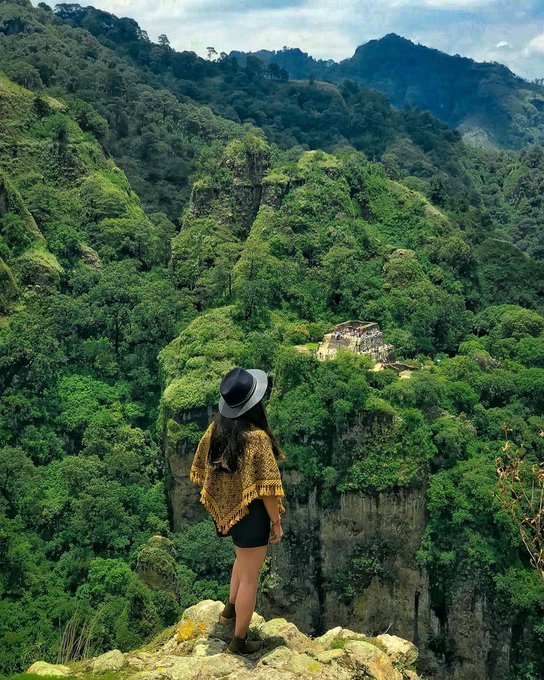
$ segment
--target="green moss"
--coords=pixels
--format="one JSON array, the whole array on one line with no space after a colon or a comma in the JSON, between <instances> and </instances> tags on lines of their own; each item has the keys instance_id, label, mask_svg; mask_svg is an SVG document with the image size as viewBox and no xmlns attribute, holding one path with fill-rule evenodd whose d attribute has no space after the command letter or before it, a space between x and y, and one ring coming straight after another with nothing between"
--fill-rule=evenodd
<instances>
[{"instance_id":1,"label":"green moss","mask_svg":"<svg viewBox=\"0 0 544 680\"><path fill-rule=\"evenodd\" d=\"M349 643L349 638L337 638L332 641L332 642L330 646L331 649L343 649L345 646L348 641Z\"/></svg>"},{"instance_id":2,"label":"green moss","mask_svg":"<svg viewBox=\"0 0 544 680\"><path fill-rule=\"evenodd\" d=\"M232 320L233 306L211 310L194 320L173 342L160 352L160 359L165 379L165 387L161 404L171 412L178 413L186 409L208 405L216 402L220 381L223 375L240 361L245 349L242 330Z\"/></svg>"},{"instance_id":3,"label":"green moss","mask_svg":"<svg viewBox=\"0 0 544 680\"><path fill-rule=\"evenodd\" d=\"M14 265L20 282L24 285L52 286L54 287L58 286L63 269L54 255L43 248L37 248L27 251L18 258Z\"/></svg>"},{"instance_id":4,"label":"green moss","mask_svg":"<svg viewBox=\"0 0 544 680\"><path fill-rule=\"evenodd\" d=\"M283 187L288 185L290 181L289 175L277 168L274 168L262 179L263 185L278 185Z\"/></svg>"},{"instance_id":5,"label":"green moss","mask_svg":"<svg viewBox=\"0 0 544 680\"><path fill-rule=\"evenodd\" d=\"M388 650L387 648L382 641L381 641L376 637L369 637L365 640L370 644L371 644L379 649L387 655L388 654Z\"/></svg>"}]
</instances>

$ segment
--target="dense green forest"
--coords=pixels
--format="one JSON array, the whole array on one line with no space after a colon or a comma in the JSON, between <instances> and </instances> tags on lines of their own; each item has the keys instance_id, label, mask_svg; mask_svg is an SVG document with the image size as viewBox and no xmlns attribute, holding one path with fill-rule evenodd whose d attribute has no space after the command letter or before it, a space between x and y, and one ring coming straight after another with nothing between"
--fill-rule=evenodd
<instances>
[{"instance_id":1,"label":"dense green forest","mask_svg":"<svg viewBox=\"0 0 544 680\"><path fill-rule=\"evenodd\" d=\"M178 533L171 530L162 448L177 438L196 444L201 433L193 422L180 426L177 419L186 410L216 404L220 376L235 365L260 366L275 376L268 412L293 468L302 472L306 488L319 487L321 504L332 505L341 491L375 492L417 486L427 487L429 520L418 558L430 574L435 611L442 612L460 580L468 578L496 602L497 616L513 616L522 631L512 649L512 680L536 680L543 674L544 584L523 546L518 527L497 497L496 459L503 447L504 424L529 461L544 461L544 279L541 190L544 174L544 152L535 145L518 152L480 151L465 146L456 132L416 109L398 111L382 96L349 81L339 84L286 81L283 73L263 75L255 61L242 68L224 58L215 63L150 42L135 22L76 6L38 7L22 0L0 4L0 137L0 672L12 676L38 658L55 660L116 647L127 651L175 621L183 608L199 600L227 596L231 549L218 539L209 519ZM399 380L393 370L373 371L369 358L340 352L336 361L321 363L298 346L317 342L332 324L350 317L377 321L401 359L415 367L411 380ZM337 585L348 603L370 574L384 573L380 556L353 563ZM446 665L452 659L446 638L434 641ZM363 440L353 434L361 421L365 425Z\"/></svg>"},{"instance_id":2,"label":"dense green forest","mask_svg":"<svg viewBox=\"0 0 544 680\"><path fill-rule=\"evenodd\" d=\"M460 131L467 140L481 147L519 149L531 143L542 143L544 131L544 88L541 83L527 81L516 75L505 66L496 62L479 63L470 58L448 54L413 42L391 32L382 38L370 41L357 47L353 55L337 63L332 60L317 60L299 49L285 47L278 51L260 50L250 54L234 51L228 54L244 66L247 58L261 60L265 66L284 70L293 78L323 80L338 83L348 78L385 94L395 106L415 106L431 113L444 122Z\"/></svg>"},{"instance_id":3,"label":"dense green forest","mask_svg":"<svg viewBox=\"0 0 544 680\"><path fill-rule=\"evenodd\" d=\"M331 153L350 148L363 151L371 161L381 159L392 179L408 178L409 185L465 223L475 223L478 234L487 230L490 216L506 239L537 258L543 258L541 188L544 178L544 163L539 151L529 147L519 153L477 150L461 143L461 134L413 106L400 110L393 108L385 96L349 79L336 84L310 80L285 81L285 76L252 57L244 67L224 55L216 61L208 61L191 52L176 52L167 44L153 44L135 21L88 7L60 4L52 13L43 2L37 11L25 0L0 4L0 66L14 82L34 90L64 97L81 127L95 135L124 171L146 210L166 213L172 221L178 218L190 194L190 176L198 151L212 140L226 140L256 126L265 131L268 140L282 149L322 149Z\"/></svg>"}]
</instances>

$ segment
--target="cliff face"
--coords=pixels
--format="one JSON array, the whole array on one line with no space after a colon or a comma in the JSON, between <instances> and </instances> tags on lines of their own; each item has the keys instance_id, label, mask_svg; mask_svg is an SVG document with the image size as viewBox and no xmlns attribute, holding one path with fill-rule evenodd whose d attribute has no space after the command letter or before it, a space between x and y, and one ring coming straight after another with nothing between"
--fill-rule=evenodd
<instances>
[{"instance_id":1,"label":"cliff face","mask_svg":"<svg viewBox=\"0 0 544 680\"><path fill-rule=\"evenodd\" d=\"M443 602L434 602L430 575L418 567L416 557L426 525L425 487L370 496L350 492L335 498L333 507L322 508L319 488L308 489L308 481L295 470L283 470L286 491L285 540L270 549L272 575L265 590L259 592L257 607L265 616L281 614L295 623L305 634L321 635L328 626L343 625L373 635L387 631L405 637L420 647L419 669L427 675L444 680L496 679L505 678L510 661L511 635L508 622L497 625L492 603L485 600L470 583L463 583ZM198 500L199 490L188 480L189 471L196 444L210 419L217 400L217 385L225 372L254 354L246 335L233 320L230 305L205 311L161 353L164 387L160 416L167 471L167 483L173 527L178 531L209 516ZM226 177L224 187L216 177L204 178L194 194L173 255L174 271L195 273L188 249L202 228L208 237L211 223L222 249L229 243L230 231L223 228L232 220L236 225L236 233L243 235L248 225L241 213L251 220L255 210L252 200L240 199L236 194L237 185L252 186L261 197L261 209L249 236L253 244L270 236L266 218L271 211L283 210L291 192L301 188L312 167L321 164L325 177L336 177L339 171L338 160L311 151L302 157L291 177L274 169L263 177L266 155L259 155L260 141L250 139L232 146L223 160L234 175ZM388 431L392 414L381 413L357 425L332 446L339 452L346 451L360 442L365 429L378 439ZM439 212L430 208L433 234L447 233L451 225ZM213 250L209 262L195 258L200 269L193 285L197 291L199 277L206 277L217 248ZM410 251L397 249L386 270L389 277L396 271L392 261L406 260ZM200 199L197 192L212 185L217 192L215 204ZM312 215L306 214L291 229L303 227L311 240ZM386 235L394 242L404 243L393 220ZM390 183L391 192L397 191L399 204L406 200L406 191ZM378 220L379 202L375 201L371 211ZM242 201L237 212L227 206ZM310 205L313 194L309 194L304 205ZM280 218L290 219L288 208Z\"/></svg>"},{"instance_id":2,"label":"cliff face","mask_svg":"<svg viewBox=\"0 0 544 680\"><path fill-rule=\"evenodd\" d=\"M267 620L257 613L253 614L248 637L262 639L264 643L261 650L246 656L226 653L226 649L234 631L234 622L224 626L218 620L224 605L221 601L204 600L185 610L179 623L165 631L146 647L126 654L113 650L93 659L68 665L54 665L39 661L28 668L28 673L39 675L92 678L108 672L124 678L143 680L197 680L216 677L231 680L261 679L272 680L293 680L297 678L320 678L324 680L348 680L365 677L369 680L418 680L413 666L417 658L417 648L409 642L388 634L372 638L337 625L321 636L312 638L304 634L292 623L278 617Z\"/></svg>"},{"instance_id":3,"label":"cliff face","mask_svg":"<svg viewBox=\"0 0 544 680\"><path fill-rule=\"evenodd\" d=\"M258 593L257 608L266 616L281 615L295 624L307 635L322 635L327 628L340 625L373 636L388 632L413 642L420 650L418 669L423 675L443 680L477 680L506 678L509 666L512 629L509 622L497 623L493 605L468 582L463 583L441 611L433 607L428 574L417 566L416 557L426 523L424 489L416 489L379 494L375 498L353 493L342 494L333 508L320 508L317 488L305 493L302 474L286 469L282 474L287 496L283 540L269 551L274 585ZM188 474L194 451L184 446L177 450L169 443L168 464L173 474L170 490L174 525L178 531L209 516L198 500L198 488L189 481ZM205 422L209 414L203 409L190 415L199 422Z\"/></svg>"}]
</instances>

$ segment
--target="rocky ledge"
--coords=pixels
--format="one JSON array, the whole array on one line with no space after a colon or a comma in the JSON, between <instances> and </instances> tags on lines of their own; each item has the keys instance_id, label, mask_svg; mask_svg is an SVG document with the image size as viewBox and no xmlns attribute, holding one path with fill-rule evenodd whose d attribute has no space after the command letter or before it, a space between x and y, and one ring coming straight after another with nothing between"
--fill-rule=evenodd
<instances>
[{"instance_id":1,"label":"rocky ledge","mask_svg":"<svg viewBox=\"0 0 544 680\"><path fill-rule=\"evenodd\" d=\"M106 674L124 680L200 680L218 678L225 680L288 680L316 678L331 680L367 679L372 680L419 680L414 668L418 653L412 642L387 634L371 637L338 626L315 638L305 635L293 624L282 618L274 618L267 621L255 612L250 627L249 637L264 639L263 648L249 657L227 653L226 648L233 635L234 624L222 625L218 619L224 605L221 601L204 600L185 610L179 623L165 631L145 647L124 654L116 649L94 658L65 665L56 665L38 661L26 671L40 676L59 676L88 679Z\"/></svg>"}]
</instances>

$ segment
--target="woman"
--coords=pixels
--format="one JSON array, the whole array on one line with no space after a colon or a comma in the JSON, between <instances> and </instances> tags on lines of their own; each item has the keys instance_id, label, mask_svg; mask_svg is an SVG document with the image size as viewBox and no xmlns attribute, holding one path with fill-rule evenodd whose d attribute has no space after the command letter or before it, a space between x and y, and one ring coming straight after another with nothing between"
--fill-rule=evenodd
<instances>
[{"instance_id":1,"label":"woman","mask_svg":"<svg viewBox=\"0 0 544 680\"><path fill-rule=\"evenodd\" d=\"M286 458L268 424L263 402L268 385L267 375L263 370L237 367L228 372L221 381L218 410L198 444L190 472L190 480L202 486L200 500L212 516L218 536L231 536L236 554L231 577L229 599L220 617L222 624L235 620L234 636L226 651L232 653L246 654L255 652L262 647L262 640L248 640L247 634L255 605L259 571L267 552L268 543L277 543L282 539L281 515L285 510L282 499L285 495L277 462Z\"/></svg>"}]
</instances>

